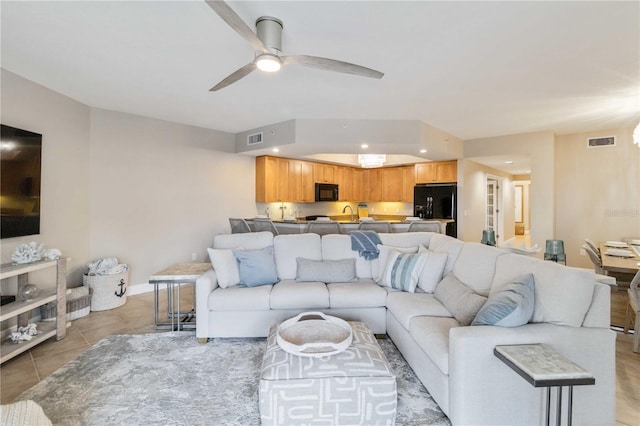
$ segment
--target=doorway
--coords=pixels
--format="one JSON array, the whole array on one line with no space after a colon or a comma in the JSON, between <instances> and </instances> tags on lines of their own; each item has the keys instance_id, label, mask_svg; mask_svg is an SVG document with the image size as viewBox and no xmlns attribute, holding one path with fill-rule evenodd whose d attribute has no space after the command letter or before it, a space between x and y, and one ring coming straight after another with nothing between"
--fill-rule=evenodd
<instances>
[{"instance_id":1,"label":"doorway","mask_svg":"<svg viewBox=\"0 0 640 426\"><path fill-rule=\"evenodd\" d=\"M502 242L502 237L503 221L501 212L502 206L502 198L501 194L502 188L502 178L496 176L486 175L486 197L485 199L486 209L485 230L494 230L497 243Z\"/></svg>"}]
</instances>

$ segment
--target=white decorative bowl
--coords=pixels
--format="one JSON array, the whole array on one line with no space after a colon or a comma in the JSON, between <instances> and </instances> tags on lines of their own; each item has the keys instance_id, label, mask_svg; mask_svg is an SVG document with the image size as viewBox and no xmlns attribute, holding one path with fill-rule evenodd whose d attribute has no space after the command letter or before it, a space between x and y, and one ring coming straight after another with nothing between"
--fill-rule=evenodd
<instances>
[{"instance_id":1,"label":"white decorative bowl","mask_svg":"<svg viewBox=\"0 0 640 426\"><path fill-rule=\"evenodd\" d=\"M319 357L337 354L347 349L351 344L353 337L351 326L345 321L339 318L327 315L321 312L304 312L281 323L278 327L276 337L278 345L286 352L303 357Z\"/></svg>"}]
</instances>

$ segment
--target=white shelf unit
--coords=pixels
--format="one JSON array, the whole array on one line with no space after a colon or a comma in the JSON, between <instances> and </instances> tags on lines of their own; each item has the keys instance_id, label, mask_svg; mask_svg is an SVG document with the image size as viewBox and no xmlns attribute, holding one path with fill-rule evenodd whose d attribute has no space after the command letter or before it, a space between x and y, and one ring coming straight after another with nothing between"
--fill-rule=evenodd
<instances>
[{"instance_id":1,"label":"white shelf unit","mask_svg":"<svg viewBox=\"0 0 640 426\"><path fill-rule=\"evenodd\" d=\"M17 317L18 326L28 325L31 310L50 302L57 301L57 312L56 321L50 322L37 322L37 328L40 333L29 341L14 343L7 339L0 342L0 364L5 362L51 337L56 336L57 340L65 338L67 325L66 314L66 257L55 260L42 261L26 264L6 264L0 265L0 280L17 276L18 284L18 295L20 292L20 288L28 284L28 273L56 266L56 289L44 291L34 299L26 301L16 301L0 307L0 322Z\"/></svg>"}]
</instances>

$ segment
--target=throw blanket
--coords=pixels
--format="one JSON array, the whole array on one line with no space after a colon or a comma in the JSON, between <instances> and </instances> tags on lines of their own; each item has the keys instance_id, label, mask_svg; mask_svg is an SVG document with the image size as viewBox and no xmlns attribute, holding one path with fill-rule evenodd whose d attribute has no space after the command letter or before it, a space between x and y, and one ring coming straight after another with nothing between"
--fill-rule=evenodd
<instances>
[{"instance_id":1,"label":"throw blanket","mask_svg":"<svg viewBox=\"0 0 640 426\"><path fill-rule=\"evenodd\" d=\"M359 255L367 260L377 259L379 255L379 250L377 249L377 245L382 243L378 235L375 231L354 231L350 233L352 250L359 252Z\"/></svg>"}]
</instances>

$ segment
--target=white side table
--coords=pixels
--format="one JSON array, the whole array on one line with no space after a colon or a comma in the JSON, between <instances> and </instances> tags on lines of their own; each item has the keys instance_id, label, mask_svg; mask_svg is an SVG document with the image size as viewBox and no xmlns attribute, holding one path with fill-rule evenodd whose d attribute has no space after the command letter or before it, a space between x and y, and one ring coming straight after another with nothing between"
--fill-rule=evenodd
<instances>
[{"instance_id":1,"label":"white side table","mask_svg":"<svg viewBox=\"0 0 640 426\"><path fill-rule=\"evenodd\" d=\"M181 312L180 307L180 292L182 284L191 284L193 287L193 295L195 304L195 283L198 278L212 267L210 263L178 263L170 266L156 273L149 278L149 283L154 285L154 323L156 329L169 329L177 331L188 329L195 329L195 322L187 322L195 318L195 309L193 305L190 311ZM159 285L167 285L167 298L168 316L171 322L161 322L159 318ZM177 289L177 297L174 296L174 289Z\"/></svg>"},{"instance_id":2,"label":"white side table","mask_svg":"<svg viewBox=\"0 0 640 426\"><path fill-rule=\"evenodd\" d=\"M560 426L562 414L562 386L569 386L568 405L568 426L572 425L573 386L580 385L595 385L595 379L590 372L579 366L558 353L549 346L544 344L525 344L523 345L503 345L494 347L494 355L522 377L534 387L547 387L545 425L550 425L550 419L551 387L557 387L556 398L556 425Z\"/></svg>"}]
</instances>

